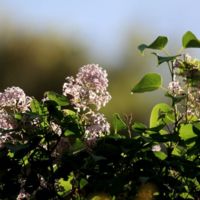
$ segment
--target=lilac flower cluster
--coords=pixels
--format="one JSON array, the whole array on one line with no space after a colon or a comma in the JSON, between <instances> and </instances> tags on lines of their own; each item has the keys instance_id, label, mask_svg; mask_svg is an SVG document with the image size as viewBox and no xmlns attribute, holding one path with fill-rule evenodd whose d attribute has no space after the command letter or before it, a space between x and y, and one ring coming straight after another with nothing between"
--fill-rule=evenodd
<instances>
[{"instance_id":1,"label":"lilac flower cluster","mask_svg":"<svg viewBox=\"0 0 200 200\"><path fill-rule=\"evenodd\" d=\"M173 96L178 96L184 93L184 91L180 85L179 81L171 81L168 86L168 93Z\"/></svg>"},{"instance_id":2,"label":"lilac flower cluster","mask_svg":"<svg viewBox=\"0 0 200 200\"><path fill-rule=\"evenodd\" d=\"M79 72L77 73L76 78L72 77L67 77L65 82L63 86L63 94L70 97L71 101L78 113L82 115L82 119L84 119L85 130L85 134L84 138L88 141L95 141L99 137L103 136L104 134L109 132L110 126L106 120L103 114L96 113L101 107L106 105L110 101L111 97L108 91L107 92L108 85L107 72L100 67L99 65L95 64L89 64L80 68Z\"/></svg>"},{"instance_id":3,"label":"lilac flower cluster","mask_svg":"<svg viewBox=\"0 0 200 200\"><path fill-rule=\"evenodd\" d=\"M110 129L110 125L106 120L103 114L97 113L92 113L89 117L87 121L87 124L85 130L85 134L84 136L86 140L90 143L94 143L95 142L96 138L104 136L105 133L109 133Z\"/></svg>"},{"instance_id":4,"label":"lilac flower cluster","mask_svg":"<svg viewBox=\"0 0 200 200\"><path fill-rule=\"evenodd\" d=\"M10 87L6 89L5 89L3 93L0 93L0 108L8 109L14 111L23 112L27 111L30 105L31 99L30 97L26 96L26 95L22 89L18 87Z\"/></svg>"},{"instance_id":5,"label":"lilac flower cluster","mask_svg":"<svg viewBox=\"0 0 200 200\"><path fill-rule=\"evenodd\" d=\"M168 88L168 93L173 96L175 97L179 97L184 94L187 98L185 100L185 105L181 107L184 107L185 111L183 114L187 120L200 120L200 89L199 91L200 83L200 60L199 60L188 55L183 55L183 58L177 58L174 62L173 66L174 74L174 81L170 82Z\"/></svg>"},{"instance_id":6,"label":"lilac flower cluster","mask_svg":"<svg viewBox=\"0 0 200 200\"><path fill-rule=\"evenodd\" d=\"M107 90L108 85L107 72L100 67L100 66L96 64L92 64L90 65L86 65L81 68L80 69L75 79L72 77L67 77L65 82L63 86L63 94L67 96L69 94L72 98L72 102L75 106L78 111L82 110L84 111L89 109L89 111L92 104L98 110L103 106L104 106L110 101L111 97Z\"/></svg>"},{"instance_id":7,"label":"lilac flower cluster","mask_svg":"<svg viewBox=\"0 0 200 200\"><path fill-rule=\"evenodd\" d=\"M5 142L10 136L12 130L18 127L15 119L14 118L14 113L17 112L24 112L28 110L30 105L31 99L30 97L26 96L26 95L22 89L18 87L12 87L5 89L3 93L0 93L0 138L0 143ZM10 129L10 132L4 133L5 131L9 131Z\"/></svg>"}]
</instances>

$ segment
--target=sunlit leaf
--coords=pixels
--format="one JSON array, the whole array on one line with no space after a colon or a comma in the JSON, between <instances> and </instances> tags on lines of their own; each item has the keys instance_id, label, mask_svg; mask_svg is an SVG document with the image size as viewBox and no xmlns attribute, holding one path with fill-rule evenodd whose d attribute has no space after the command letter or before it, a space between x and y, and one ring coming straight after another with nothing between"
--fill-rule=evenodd
<instances>
[{"instance_id":1,"label":"sunlit leaf","mask_svg":"<svg viewBox=\"0 0 200 200\"><path fill-rule=\"evenodd\" d=\"M182 46L185 48L200 48L200 40L198 40L196 36L190 31L189 31L185 33L182 38Z\"/></svg>"},{"instance_id":2,"label":"sunlit leaf","mask_svg":"<svg viewBox=\"0 0 200 200\"><path fill-rule=\"evenodd\" d=\"M65 106L69 105L69 102L66 96L58 94L58 93L51 91L49 91L45 93L45 96L47 96L49 100L55 101L59 106Z\"/></svg>"},{"instance_id":3,"label":"sunlit leaf","mask_svg":"<svg viewBox=\"0 0 200 200\"><path fill-rule=\"evenodd\" d=\"M133 93L140 93L152 91L156 90L161 87L162 83L162 79L160 75L156 73L148 73L150 74L146 74L139 82L139 83L136 84L132 90Z\"/></svg>"},{"instance_id":4,"label":"sunlit leaf","mask_svg":"<svg viewBox=\"0 0 200 200\"><path fill-rule=\"evenodd\" d=\"M165 103L160 103L156 105L155 105L153 109L152 110L150 118L150 128L152 128L169 123L175 122L174 121L173 109L167 104Z\"/></svg>"},{"instance_id":5,"label":"sunlit leaf","mask_svg":"<svg viewBox=\"0 0 200 200\"><path fill-rule=\"evenodd\" d=\"M165 160L167 158L167 154L161 151L157 151L153 152L155 156L161 160Z\"/></svg>"},{"instance_id":6,"label":"sunlit leaf","mask_svg":"<svg viewBox=\"0 0 200 200\"><path fill-rule=\"evenodd\" d=\"M31 104L30 108L31 106L31 111L34 113L41 115L43 113L41 104L39 103L40 102L35 99L32 99Z\"/></svg>"},{"instance_id":7,"label":"sunlit leaf","mask_svg":"<svg viewBox=\"0 0 200 200\"><path fill-rule=\"evenodd\" d=\"M181 126L179 131L179 135L183 140L187 140L192 138L197 137L197 136L193 130L193 125L191 124L185 124Z\"/></svg>"},{"instance_id":8,"label":"sunlit leaf","mask_svg":"<svg viewBox=\"0 0 200 200\"><path fill-rule=\"evenodd\" d=\"M73 176L71 173L68 177L68 180L64 180L63 178L59 179L58 184L61 188L62 186L62 189L59 193L59 195L63 195L68 192L72 189L72 185L71 182L73 178Z\"/></svg>"},{"instance_id":9,"label":"sunlit leaf","mask_svg":"<svg viewBox=\"0 0 200 200\"><path fill-rule=\"evenodd\" d=\"M74 132L70 130L66 130L64 133L65 136L69 136L74 135L76 134Z\"/></svg>"},{"instance_id":10,"label":"sunlit leaf","mask_svg":"<svg viewBox=\"0 0 200 200\"><path fill-rule=\"evenodd\" d=\"M172 155L179 156L179 157L184 155L186 150L184 147L180 146L175 146L172 152Z\"/></svg>"}]
</instances>

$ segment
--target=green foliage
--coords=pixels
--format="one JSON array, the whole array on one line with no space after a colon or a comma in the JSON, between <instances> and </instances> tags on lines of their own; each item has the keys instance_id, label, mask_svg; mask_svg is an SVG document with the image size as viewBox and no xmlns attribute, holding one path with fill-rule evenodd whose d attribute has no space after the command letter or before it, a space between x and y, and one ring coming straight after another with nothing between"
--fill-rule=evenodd
<instances>
[{"instance_id":1,"label":"green foliage","mask_svg":"<svg viewBox=\"0 0 200 200\"><path fill-rule=\"evenodd\" d=\"M162 80L160 75L155 73L151 73L147 74L136 84L132 90L133 93L140 93L147 92L151 91L156 90L161 87L162 83Z\"/></svg>"}]
</instances>

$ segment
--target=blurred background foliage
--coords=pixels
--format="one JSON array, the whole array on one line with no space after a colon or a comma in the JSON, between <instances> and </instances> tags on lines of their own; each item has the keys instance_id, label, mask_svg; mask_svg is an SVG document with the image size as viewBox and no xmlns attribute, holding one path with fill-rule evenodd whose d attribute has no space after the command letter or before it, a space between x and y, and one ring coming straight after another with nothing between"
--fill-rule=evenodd
<instances>
[{"instance_id":1,"label":"blurred background foliage","mask_svg":"<svg viewBox=\"0 0 200 200\"><path fill-rule=\"evenodd\" d=\"M91 60L94 60L90 54L87 46L80 40L64 37L61 34L49 31L45 32L24 31L14 24L8 26L4 24L1 29L0 34L0 87L1 91L7 87L12 86L18 86L24 89L27 94L42 99L44 91L53 90L57 92L62 92L62 85L64 82L66 76L75 75L80 67L85 64L91 63ZM108 77L110 82L109 86L109 90L112 96L112 99L108 105L104 108L102 110L110 120L113 113L117 112L124 115L133 115L133 119L137 121L141 120L145 122L149 117L152 106L156 103L161 101L161 96L159 92L155 92L155 95L153 94L131 95L131 87L143 76L145 72L156 71L156 62L152 62L152 55L147 55L142 57L136 47L141 43L148 41L147 34L142 35L141 32L147 33L150 30L141 30L136 32L130 31L125 40L125 44L124 51L117 63L113 65L113 62L103 61L99 64L107 69L108 73Z\"/></svg>"}]
</instances>

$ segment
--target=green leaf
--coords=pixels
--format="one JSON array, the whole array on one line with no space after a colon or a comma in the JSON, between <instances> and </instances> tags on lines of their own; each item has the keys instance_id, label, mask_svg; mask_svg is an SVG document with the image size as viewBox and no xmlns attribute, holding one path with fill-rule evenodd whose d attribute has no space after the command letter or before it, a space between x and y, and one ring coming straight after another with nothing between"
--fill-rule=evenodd
<instances>
[{"instance_id":1,"label":"green leaf","mask_svg":"<svg viewBox=\"0 0 200 200\"><path fill-rule=\"evenodd\" d=\"M14 117L16 118L14 119L21 120L22 118L22 114L20 113L15 113Z\"/></svg>"},{"instance_id":2,"label":"green leaf","mask_svg":"<svg viewBox=\"0 0 200 200\"><path fill-rule=\"evenodd\" d=\"M165 36L158 36L150 45L142 44L138 46L138 50L139 49L141 53L143 53L145 49L151 49L162 50L166 45L168 41L168 38Z\"/></svg>"},{"instance_id":3,"label":"green leaf","mask_svg":"<svg viewBox=\"0 0 200 200\"><path fill-rule=\"evenodd\" d=\"M82 151L85 150L86 146L85 143L78 138L77 138L72 146L71 145L70 152L75 155L76 154L77 154Z\"/></svg>"},{"instance_id":4,"label":"green leaf","mask_svg":"<svg viewBox=\"0 0 200 200\"><path fill-rule=\"evenodd\" d=\"M111 196L103 193L98 193L100 194L97 194L91 197L90 200L111 200L115 200L115 197L114 197L111 199Z\"/></svg>"},{"instance_id":5,"label":"green leaf","mask_svg":"<svg viewBox=\"0 0 200 200\"><path fill-rule=\"evenodd\" d=\"M113 124L114 132L117 133L117 132L122 130L126 128L127 127L126 124L122 119L118 113L115 113L113 116Z\"/></svg>"},{"instance_id":6,"label":"green leaf","mask_svg":"<svg viewBox=\"0 0 200 200\"><path fill-rule=\"evenodd\" d=\"M161 87L162 83L162 79L160 75L156 73L148 73L150 74L146 74L139 82L139 83L136 84L132 90L133 93L141 93L146 92L153 91Z\"/></svg>"},{"instance_id":7,"label":"green leaf","mask_svg":"<svg viewBox=\"0 0 200 200\"><path fill-rule=\"evenodd\" d=\"M82 178L80 181L80 189L83 189L88 183L88 181L87 180Z\"/></svg>"},{"instance_id":8,"label":"green leaf","mask_svg":"<svg viewBox=\"0 0 200 200\"><path fill-rule=\"evenodd\" d=\"M187 200L194 200L194 197L190 194L188 192L184 192L180 194L180 197Z\"/></svg>"},{"instance_id":9,"label":"green leaf","mask_svg":"<svg viewBox=\"0 0 200 200\"><path fill-rule=\"evenodd\" d=\"M169 56L166 57L160 56L156 53L154 52L155 53L151 53L154 54L157 58L158 62L158 66L159 65L165 62L169 62L174 60L179 56L181 55Z\"/></svg>"},{"instance_id":10,"label":"green leaf","mask_svg":"<svg viewBox=\"0 0 200 200\"><path fill-rule=\"evenodd\" d=\"M75 133L74 132L70 130L66 130L64 133L64 134L67 138L67 136L75 135Z\"/></svg>"},{"instance_id":11,"label":"green leaf","mask_svg":"<svg viewBox=\"0 0 200 200\"><path fill-rule=\"evenodd\" d=\"M155 105L152 110L150 118L150 128L158 127L158 126L166 124L173 122L174 122L174 119L173 110L168 104L164 103L160 103L156 105Z\"/></svg>"},{"instance_id":12,"label":"green leaf","mask_svg":"<svg viewBox=\"0 0 200 200\"><path fill-rule=\"evenodd\" d=\"M147 127L145 124L138 122L134 122L134 124L132 126L132 130L135 131L143 132L144 131L148 128Z\"/></svg>"},{"instance_id":13,"label":"green leaf","mask_svg":"<svg viewBox=\"0 0 200 200\"><path fill-rule=\"evenodd\" d=\"M72 173L68 176L68 180L65 180L62 178L58 180L58 184L61 188L62 186L63 191L62 189L59 193L59 195L63 195L68 192L72 189L72 186L71 181L72 181L74 177Z\"/></svg>"},{"instance_id":14,"label":"green leaf","mask_svg":"<svg viewBox=\"0 0 200 200\"><path fill-rule=\"evenodd\" d=\"M34 113L41 115L42 115L43 111L41 104L39 103L40 102L35 99L32 99L31 104L30 108L31 106L31 111Z\"/></svg>"},{"instance_id":15,"label":"green leaf","mask_svg":"<svg viewBox=\"0 0 200 200\"><path fill-rule=\"evenodd\" d=\"M155 156L161 160L165 160L167 158L167 154L161 151L157 151L153 152Z\"/></svg>"},{"instance_id":16,"label":"green leaf","mask_svg":"<svg viewBox=\"0 0 200 200\"><path fill-rule=\"evenodd\" d=\"M200 48L200 40L198 40L196 36L190 31L189 31L185 33L182 38L182 46L185 48Z\"/></svg>"},{"instance_id":17,"label":"green leaf","mask_svg":"<svg viewBox=\"0 0 200 200\"><path fill-rule=\"evenodd\" d=\"M58 94L58 93L51 91L49 91L45 93L45 96L47 96L49 100L55 101L59 106L65 106L69 105L69 102L66 96Z\"/></svg>"},{"instance_id":18,"label":"green leaf","mask_svg":"<svg viewBox=\"0 0 200 200\"><path fill-rule=\"evenodd\" d=\"M185 124L181 126L179 131L179 135L183 140L187 140L192 138L197 137L197 136L193 130L193 125L191 124Z\"/></svg>"},{"instance_id":19,"label":"green leaf","mask_svg":"<svg viewBox=\"0 0 200 200\"><path fill-rule=\"evenodd\" d=\"M179 146L175 146L172 152L172 156L173 155L180 157L183 156L186 152L186 148L178 145Z\"/></svg>"}]
</instances>

